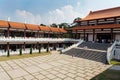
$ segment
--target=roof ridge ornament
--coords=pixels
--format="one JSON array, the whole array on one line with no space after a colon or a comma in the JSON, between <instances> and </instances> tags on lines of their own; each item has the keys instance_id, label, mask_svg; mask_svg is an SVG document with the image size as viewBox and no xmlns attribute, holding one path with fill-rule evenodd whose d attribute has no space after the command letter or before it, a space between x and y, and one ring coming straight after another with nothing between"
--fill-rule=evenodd
<instances>
[{"instance_id":1,"label":"roof ridge ornament","mask_svg":"<svg viewBox=\"0 0 120 80\"><path fill-rule=\"evenodd\" d=\"M92 11L89 12L92 13Z\"/></svg>"},{"instance_id":2,"label":"roof ridge ornament","mask_svg":"<svg viewBox=\"0 0 120 80\"><path fill-rule=\"evenodd\" d=\"M8 16L8 21L10 21L10 16Z\"/></svg>"}]
</instances>

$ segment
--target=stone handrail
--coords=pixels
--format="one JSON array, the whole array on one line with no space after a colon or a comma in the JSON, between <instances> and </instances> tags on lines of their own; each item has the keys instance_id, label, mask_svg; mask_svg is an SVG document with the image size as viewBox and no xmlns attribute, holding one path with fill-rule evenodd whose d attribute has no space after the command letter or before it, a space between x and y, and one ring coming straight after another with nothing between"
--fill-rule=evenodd
<instances>
[{"instance_id":1,"label":"stone handrail","mask_svg":"<svg viewBox=\"0 0 120 80\"><path fill-rule=\"evenodd\" d=\"M78 39L74 39L64 38L24 38L20 37L10 38L12 37L8 38L2 37L0 39L0 43L8 43L6 42L14 43L18 43L29 42L38 43L36 42L45 43L43 42L47 43L49 42L52 43L61 42L65 42L74 41L72 42L80 41Z\"/></svg>"},{"instance_id":2,"label":"stone handrail","mask_svg":"<svg viewBox=\"0 0 120 80\"><path fill-rule=\"evenodd\" d=\"M62 50L62 53L67 51L78 46L79 45L84 41L80 39L78 43L74 44L71 46L67 48Z\"/></svg>"},{"instance_id":3,"label":"stone handrail","mask_svg":"<svg viewBox=\"0 0 120 80\"><path fill-rule=\"evenodd\" d=\"M117 45L120 45L120 40L117 40Z\"/></svg>"},{"instance_id":4,"label":"stone handrail","mask_svg":"<svg viewBox=\"0 0 120 80\"><path fill-rule=\"evenodd\" d=\"M114 54L115 47L117 43L117 41L115 41L112 45L112 46L107 49L107 60L110 65L110 59L111 61L112 57Z\"/></svg>"}]
</instances>

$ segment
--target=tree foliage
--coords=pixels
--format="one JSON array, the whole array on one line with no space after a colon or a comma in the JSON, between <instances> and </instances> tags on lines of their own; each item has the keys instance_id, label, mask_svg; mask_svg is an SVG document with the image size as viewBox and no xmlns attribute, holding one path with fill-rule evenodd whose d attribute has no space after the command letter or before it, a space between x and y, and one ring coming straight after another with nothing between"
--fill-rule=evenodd
<instances>
[{"instance_id":1,"label":"tree foliage","mask_svg":"<svg viewBox=\"0 0 120 80\"><path fill-rule=\"evenodd\" d=\"M54 27L56 27L56 29L58 25L55 23L54 23L49 26Z\"/></svg>"},{"instance_id":2,"label":"tree foliage","mask_svg":"<svg viewBox=\"0 0 120 80\"><path fill-rule=\"evenodd\" d=\"M74 19L73 22L74 23L77 21L82 20L80 19L82 18L78 17Z\"/></svg>"},{"instance_id":3,"label":"tree foliage","mask_svg":"<svg viewBox=\"0 0 120 80\"><path fill-rule=\"evenodd\" d=\"M69 28L69 24L67 23L61 23L60 25L59 23L59 28L64 28L65 29Z\"/></svg>"},{"instance_id":4,"label":"tree foliage","mask_svg":"<svg viewBox=\"0 0 120 80\"><path fill-rule=\"evenodd\" d=\"M40 24L40 26L47 26L44 24Z\"/></svg>"}]
</instances>

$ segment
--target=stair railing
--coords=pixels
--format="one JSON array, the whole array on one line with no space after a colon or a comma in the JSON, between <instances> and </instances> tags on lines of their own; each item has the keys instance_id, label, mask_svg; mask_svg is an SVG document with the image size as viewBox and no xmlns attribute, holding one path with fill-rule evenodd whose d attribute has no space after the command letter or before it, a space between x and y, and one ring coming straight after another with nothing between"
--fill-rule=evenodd
<instances>
[{"instance_id":1,"label":"stair railing","mask_svg":"<svg viewBox=\"0 0 120 80\"><path fill-rule=\"evenodd\" d=\"M107 60L110 65L110 61L113 57L116 46L117 42L116 40L112 45L112 46L107 49Z\"/></svg>"},{"instance_id":2,"label":"stair railing","mask_svg":"<svg viewBox=\"0 0 120 80\"><path fill-rule=\"evenodd\" d=\"M79 45L84 41L80 39L78 43L74 44L69 47L65 49L61 50L62 53L67 51L78 46Z\"/></svg>"}]
</instances>

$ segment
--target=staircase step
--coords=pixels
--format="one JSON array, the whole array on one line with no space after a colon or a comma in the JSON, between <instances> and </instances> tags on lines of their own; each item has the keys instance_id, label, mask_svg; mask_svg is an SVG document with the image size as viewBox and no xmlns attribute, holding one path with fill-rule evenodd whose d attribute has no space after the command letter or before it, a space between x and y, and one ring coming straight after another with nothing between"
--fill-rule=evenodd
<instances>
[{"instance_id":1,"label":"staircase step","mask_svg":"<svg viewBox=\"0 0 120 80\"><path fill-rule=\"evenodd\" d=\"M90 51L90 50L79 49L73 48L72 49L63 53L64 54L76 57L87 59L100 62L105 63L106 63L106 52Z\"/></svg>"}]
</instances>

